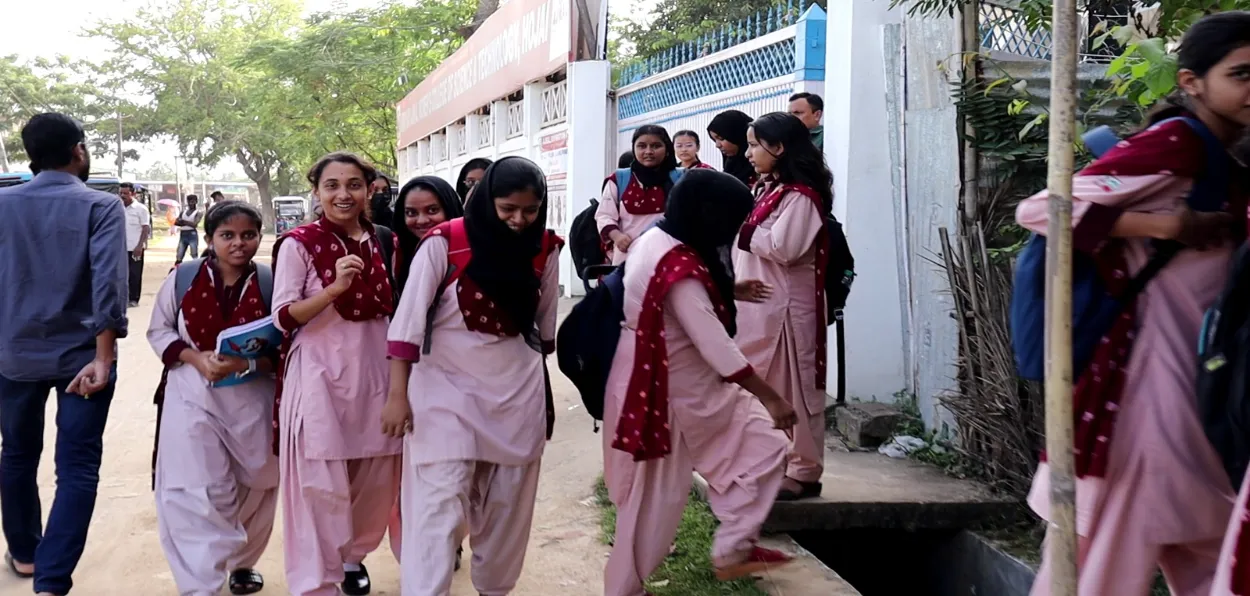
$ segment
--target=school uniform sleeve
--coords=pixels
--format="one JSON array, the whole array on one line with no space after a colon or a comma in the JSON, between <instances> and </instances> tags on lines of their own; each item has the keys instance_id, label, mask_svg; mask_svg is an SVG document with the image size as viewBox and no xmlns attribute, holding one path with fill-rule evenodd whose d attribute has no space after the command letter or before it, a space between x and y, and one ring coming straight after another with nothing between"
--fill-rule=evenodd
<instances>
[{"instance_id":1,"label":"school uniform sleeve","mask_svg":"<svg viewBox=\"0 0 1250 596\"><path fill-rule=\"evenodd\" d=\"M125 229L126 217L121 201L113 200L106 202L97 202L91 206L89 241L89 259L91 274L93 315L92 326L94 336L108 330L114 330L118 338L125 338L128 334L128 320L126 311L128 295L128 265L129 253L126 249Z\"/></svg>"},{"instance_id":2,"label":"school uniform sleeve","mask_svg":"<svg viewBox=\"0 0 1250 596\"><path fill-rule=\"evenodd\" d=\"M282 241L275 264L272 301L275 326L285 333L292 333L302 325L288 312L292 304L306 298L304 290L311 265L311 256L299 241L292 239Z\"/></svg>"},{"instance_id":3,"label":"school uniform sleeve","mask_svg":"<svg viewBox=\"0 0 1250 596\"><path fill-rule=\"evenodd\" d=\"M387 336L387 358L418 362L426 330L427 316L448 270L448 242L445 238L431 235L424 239L412 260L408 277L390 325Z\"/></svg>"},{"instance_id":4,"label":"school uniform sleeve","mask_svg":"<svg viewBox=\"0 0 1250 596\"><path fill-rule=\"evenodd\" d=\"M605 183L595 216L596 223L600 233L601 239L605 242L610 241L610 233L620 229L620 217L618 201L618 192L615 181L609 181Z\"/></svg>"},{"instance_id":5,"label":"school uniform sleeve","mask_svg":"<svg viewBox=\"0 0 1250 596\"><path fill-rule=\"evenodd\" d=\"M1187 178L1161 174L1144 176L1078 176L1073 178L1073 203L1072 220L1074 249L1084 252L1094 252L1108 237L1122 213L1133 210L1136 205L1166 193L1177 193L1181 187L1192 185L1192 181ZM1045 234L1049 223L1048 205L1049 191L1042 191L1021 201L1017 206L1016 215L1017 222L1023 227L1038 234Z\"/></svg>"},{"instance_id":6,"label":"school uniform sleeve","mask_svg":"<svg viewBox=\"0 0 1250 596\"><path fill-rule=\"evenodd\" d=\"M824 219L811 199L798 192L790 192L782 200L777 209L777 219L769 229L745 223L739 232L738 247L759 257L788 266L796 262L809 252L824 224Z\"/></svg>"},{"instance_id":7,"label":"school uniform sleeve","mask_svg":"<svg viewBox=\"0 0 1250 596\"><path fill-rule=\"evenodd\" d=\"M696 279L685 279L673 285L666 299L665 307L678 319L684 332L688 335L702 356L714 370L729 382L738 382L750 376L754 370L728 334L716 313L712 302L703 284Z\"/></svg>"},{"instance_id":8,"label":"school uniform sleeve","mask_svg":"<svg viewBox=\"0 0 1250 596\"><path fill-rule=\"evenodd\" d=\"M555 352L555 339L557 323L559 292L559 249L552 251L548 256L540 286L541 292L536 312L543 354L550 354Z\"/></svg>"},{"instance_id":9,"label":"school uniform sleeve","mask_svg":"<svg viewBox=\"0 0 1250 596\"><path fill-rule=\"evenodd\" d=\"M146 337L153 350L167 367L179 364L181 351L190 347L180 336L175 290L175 273L171 273L164 281L157 293Z\"/></svg>"}]
</instances>

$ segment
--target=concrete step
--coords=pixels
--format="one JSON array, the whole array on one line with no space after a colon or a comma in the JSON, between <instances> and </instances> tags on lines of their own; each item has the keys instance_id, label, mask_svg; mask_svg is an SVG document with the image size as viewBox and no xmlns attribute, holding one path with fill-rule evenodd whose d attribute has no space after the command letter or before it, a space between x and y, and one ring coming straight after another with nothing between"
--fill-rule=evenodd
<instances>
[{"instance_id":1,"label":"concrete step","mask_svg":"<svg viewBox=\"0 0 1250 596\"><path fill-rule=\"evenodd\" d=\"M825 470L822 477L823 489L821 497L795 502L777 502L764 530L776 533L817 530L823 531L864 528L916 530L969 528L983 521L1014 516L1018 511L1018 502L995 494L982 484L949 476L933 466L909 460L894 459L872 452L850 452L828 449L825 455Z\"/></svg>"}]
</instances>

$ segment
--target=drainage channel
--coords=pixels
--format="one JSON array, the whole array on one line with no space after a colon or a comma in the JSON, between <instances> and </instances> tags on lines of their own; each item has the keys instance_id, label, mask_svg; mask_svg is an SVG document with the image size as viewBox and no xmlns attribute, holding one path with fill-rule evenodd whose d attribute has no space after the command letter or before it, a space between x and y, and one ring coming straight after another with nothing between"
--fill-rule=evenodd
<instances>
[{"instance_id":1,"label":"drainage channel","mask_svg":"<svg viewBox=\"0 0 1250 596\"><path fill-rule=\"evenodd\" d=\"M967 596L972 595L1027 596L1034 574L1032 569L1018 560L998 550L972 532L957 530L912 531L872 529L850 529L837 531L792 533L794 540L836 572L864 596Z\"/></svg>"}]
</instances>

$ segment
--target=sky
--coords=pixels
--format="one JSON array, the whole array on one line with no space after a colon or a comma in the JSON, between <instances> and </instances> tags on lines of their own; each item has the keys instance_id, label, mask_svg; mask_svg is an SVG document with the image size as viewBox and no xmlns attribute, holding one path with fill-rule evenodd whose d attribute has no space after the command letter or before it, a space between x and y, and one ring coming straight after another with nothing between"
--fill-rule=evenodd
<instances>
[{"instance_id":1,"label":"sky","mask_svg":"<svg viewBox=\"0 0 1250 596\"><path fill-rule=\"evenodd\" d=\"M0 55L16 54L27 59L43 56L48 57L63 54L73 58L90 60L102 58L108 47L101 42L78 35L82 30L101 20L124 18L146 4L148 0L42 0L27 2L5 0L3 12L5 23L46 23L49 15L56 15L56 28L16 26L6 27L0 34ZM158 161L174 166L177 149L176 144L153 142L134 148L142 155L138 162L128 162L125 166L127 173L145 170ZM358 9L383 4L383 0L304 0L306 13ZM613 11L625 11L618 14L636 14L639 10L648 12L657 0L611 0ZM224 163L210 172L191 172L196 179L202 176L219 177L228 174L242 175L238 164ZM108 163L111 169L114 156L97 156L97 163Z\"/></svg>"}]
</instances>

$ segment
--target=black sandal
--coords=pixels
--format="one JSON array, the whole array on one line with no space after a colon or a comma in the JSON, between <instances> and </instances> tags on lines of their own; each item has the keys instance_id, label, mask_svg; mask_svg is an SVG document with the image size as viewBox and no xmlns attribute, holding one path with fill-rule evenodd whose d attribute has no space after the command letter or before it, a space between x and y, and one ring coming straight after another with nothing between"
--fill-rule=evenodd
<instances>
[{"instance_id":1,"label":"black sandal","mask_svg":"<svg viewBox=\"0 0 1250 596\"><path fill-rule=\"evenodd\" d=\"M789 479L799 485L800 490L797 492L784 488L780 489L776 501L794 501L818 497L821 495L823 486L821 482L802 482Z\"/></svg>"},{"instance_id":2,"label":"black sandal","mask_svg":"<svg viewBox=\"0 0 1250 596\"><path fill-rule=\"evenodd\" d=\"M12 573L18 577L24 579L32 578L34 574L22 572L18 570L15 559L12 557L11 553L6 551L4 558L7 565Z\"/></svg>"},{"instance_id":3,"label":"black sandal","mask_svg":"<svg viewBox=\"0 0 1250 596\"><path fill-rule=\"evenodd\" d=\"M244 568L233 571L229 577L229 589L231 593L237 596L253 594L262 591L264 587L264 580L262 575L253 569Z\"/></svg>"},{"instance_id":4,"label":"black sandal","mask_svg":"<svg viewBox=\"0 0 1250 596\"><path fill-rule=\"evenodd\" d=\"M371 588L371 580L367 569L362 562L358 571L349 571L345 572L344 582L341 585L342 592L349 596L364 596L370 594Z\"/></svg>"}]
</instances>

